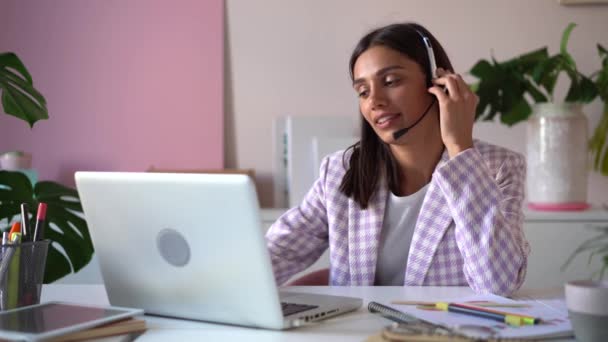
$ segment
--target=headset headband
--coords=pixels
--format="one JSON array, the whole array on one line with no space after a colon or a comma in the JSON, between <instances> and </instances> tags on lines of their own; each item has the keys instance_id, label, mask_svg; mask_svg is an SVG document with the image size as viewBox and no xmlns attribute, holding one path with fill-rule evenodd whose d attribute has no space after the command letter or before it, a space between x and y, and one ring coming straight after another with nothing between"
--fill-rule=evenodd
<instances>
[{"instance_id":1,"label":"headset headband","mask_svg":"<svg viewBox=\"0 0 608 342\"><path fill-rule=\"evenodd\" d=\"M433 48L430 39L425 35L418 30L414 29L420 36L422 38L424 46L426 47L428 59L429 59L429 69L430 67L429 74L429 84L432 84L431 80L437 77L437 66Z\"/></svg>"}]
</instances>

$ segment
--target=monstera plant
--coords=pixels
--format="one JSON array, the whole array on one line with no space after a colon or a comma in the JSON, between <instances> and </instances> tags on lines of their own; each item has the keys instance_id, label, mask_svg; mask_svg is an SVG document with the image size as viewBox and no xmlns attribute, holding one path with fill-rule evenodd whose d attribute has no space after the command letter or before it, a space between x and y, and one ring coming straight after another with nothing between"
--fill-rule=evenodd
<instances>
[{"instance_id":1,"label":"monstera plant","mask_svg":"<svg viewBox=\"0 0 608 342\"><path fill-rule=\"evenodd\" d=\"M72 272L76 272L85 266L91 259L94 251L86 222L83 218L83 210L76 190L52 181L39 181L34 186L22 172L0 171L0 230L5 231L9 228L9 224L20 217L20 203L27 203L30 210L35 210L40 202L47 203L46 221L48 225L45 231L45 238L52 241L48 254L44 279L44 283L50 283ZM0 53L0 91L2 95L2 107L5 113L26 121L31 128L37 121L49 118L45 99L41 93L34 88L32 77L20 59L13 53ZM32 227L35 220L35 212L27 213Z\"/></svg>"}]
</instances>

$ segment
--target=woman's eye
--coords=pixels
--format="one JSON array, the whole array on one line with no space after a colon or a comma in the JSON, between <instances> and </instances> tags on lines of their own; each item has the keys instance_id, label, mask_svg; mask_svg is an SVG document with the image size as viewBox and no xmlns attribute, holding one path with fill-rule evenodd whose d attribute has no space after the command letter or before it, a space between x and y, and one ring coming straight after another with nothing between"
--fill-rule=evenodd
<instances>
[{"instance_id":1,"label":"woman's eye","mask_svg":"<svg viewBox=\"0 0 608 342\"><path fill-rule=\"evenodd\" d=\"M397 84L399 81L399 79L395 78L390 78L385 80L385 85L390 86Z\"/></svg>"},{"instance_id":2,"label":"woman's eye","mask_svg":"<svg viewBox=\"0 0 608 342\"><path fill-rule=\"evenodd\" d=\"M367 90L362 90L358 91L358 96L361 97L366 97L369 93L369 91Z\"/></svg>"}]
</instances>

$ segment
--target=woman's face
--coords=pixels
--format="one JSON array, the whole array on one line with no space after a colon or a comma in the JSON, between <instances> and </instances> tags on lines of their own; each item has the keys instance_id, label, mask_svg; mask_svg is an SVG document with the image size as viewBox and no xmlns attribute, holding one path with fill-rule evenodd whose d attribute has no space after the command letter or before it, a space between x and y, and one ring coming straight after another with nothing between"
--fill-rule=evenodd
<instances>
[{"instance_id":1,"label":"woman's face","mask_svg":"<svg viewBox=\"0 0 608 342\"><path fill-rule=\"evenodd\" d=\"M353 85L354 89L358 95L360 111L379 137L386 143L394 143L393 132L412 125L422 115L430 103L432 95L427 92L426 77L419 64L415 62L403 54L384 46L374 46L363 52L355 62L353 73L354 78ZM429 115L415 127L423 126L431 115ZM406 139L412 134L408 133L400 139Z\"/></svg>"}]
</instances>

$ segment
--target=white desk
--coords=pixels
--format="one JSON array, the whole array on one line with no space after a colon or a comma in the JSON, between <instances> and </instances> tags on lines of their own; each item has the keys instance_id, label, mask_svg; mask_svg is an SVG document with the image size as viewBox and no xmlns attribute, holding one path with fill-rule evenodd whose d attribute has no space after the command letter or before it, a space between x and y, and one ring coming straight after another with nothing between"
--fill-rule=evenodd
<instances>
[{"instance_id":1,"label":"white desk","mask_svg":"<svg viewBox=\"0 0 608 342\"><path fill-rule=\"evenodd\" d=\"M379 332L384 326L389 325L390 321L378 316L368 313L366 306L369 301L388 302L395 299L412 300L422 300L430 298L438 300L470 295L474 293L469 287L289 287L290 291L321 293L360 297L364 299L364 306L358 311L326 320L317 324L287 331L272 331L192 321L144 316L149 329L137 341L267 341L363 341L369 336ZM58 300L90 304L107 305L108 299L103 285L83 285L60 284L56 285L45 285L42 294L42 301ZM517 297L554 298L562 296L559 289L534 293L522 291Z\"/></svg>"}]
</instances>

